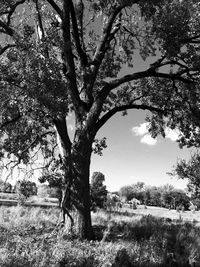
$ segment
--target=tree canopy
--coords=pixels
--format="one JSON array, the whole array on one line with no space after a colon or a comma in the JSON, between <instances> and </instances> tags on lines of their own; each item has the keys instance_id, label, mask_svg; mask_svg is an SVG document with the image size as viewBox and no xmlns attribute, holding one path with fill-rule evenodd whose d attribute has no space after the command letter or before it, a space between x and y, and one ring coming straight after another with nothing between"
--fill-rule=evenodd
<instances>
[{"instance_id":1,"label":"tree canopy","mask_svg":"<svg viewBox=\"0 0 200 267\"><path fill-rule=\"evenodd\" d=\"M196 198L197 200L200 196L200 156L198 151L197 153L193 154L189 160L188 161L184 160L183 159L179 160L172 173L171 174L171 175L176 176L180 179L187 179L188 181L187 187L189 192L191 195L193 202ZM199 207L199 202L198 205Z\"/></svg>"},{"instance_id":2,"label":"tree canopy","mask_svg":"<svg viewBox=\"0 0 200 267\"><path fill-rule=\"evenodd\" d=\"M0 74L1 156L9 160L5 166L12 168L20 164L29 165L37 160L45 170L53 171L60 167L63 176L65 191L63 202L63 208L67 212L71 207L65 204L71 202L74 208L79 211L81 221L84 217L86 222L79 224L85 228L83 236L91 237L91 221L89 209L89 165L92 151L102 154L102 147L106 147L105 140L97 140L96 135L101 127L116 113L121 112L125 115L129 109L137 109L149 111L147 119L150 123L149 130L154 138L158 134L165 136L165 127L180 128L180 145L199 145L199 64L200 23L199 16L200 6L197 0L156 0L152 1L144 0L79 0L75 1L71 0L4 0L0 7ZM75 117L75 132L73 138L69 137L66 118L71 114ZM138 53L144 61L144 68L138 70L136 57Z\"/></svg>"}]
</instances>

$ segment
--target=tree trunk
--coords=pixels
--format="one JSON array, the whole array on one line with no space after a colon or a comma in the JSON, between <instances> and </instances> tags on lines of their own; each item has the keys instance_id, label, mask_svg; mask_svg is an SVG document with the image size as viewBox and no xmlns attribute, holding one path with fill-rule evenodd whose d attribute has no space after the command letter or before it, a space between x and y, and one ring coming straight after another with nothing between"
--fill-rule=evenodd
<instances>
[{"instance_id":1,"label":"tree trunk","mask_svg":"<svg viewBox=\"0 0 200 267\"><path fill-rule=\"evenodd\" d=\"M63 197L62 208L64 220L68 217L68 222L70 221L71 226L71 230L74 235L82 239L88 239L90 240L94 238L91 219L90 206L90 186L89 182L90 172L90 164L92 145L82 139L81 142L75 142L72 146L70 160L71 164L71 168L68 166L66 166L66 185Z\"/></svg>"},{"instance_id":2,"label":"tree trunk","mask_svg":"<svg viewBox=\"0 0 200 267\"><path fill-rule=\"evenodd\" d=\"M81 238L92 239L94 238L92 227L90 207L90 185L89 181L90 173L90 164L92 149L92 142L88 142L87 138L80 137L80 139L74 145L72 149L72 158L73 172L74 180L72 184L72 195L73 207L75 211L74 216L74 230L76 235Z\"/></svg>"},{"instance_id":3,"label":"tree trunk","mask_svg":"<svg viewBox=\"0 0 200 267\"><path fill-rule=\"evenodd\" d=\"M76 131L73 144L70 142L67 131L66 122L65 118L61 119L55 122L56 129L57 129L59 144L63 161L64 181L63 196L61 208L62 208L64 222L66 222L67 217L71 223L71 229L76 236L80 238L89 239L89 240L94 238L92 227L91 219L90 206L90 186L89 182L90 170L90 163L92 151L92 145L94 136L91 132L85 131L81 128L82 129Z\"/></svg>"}]
</instances>

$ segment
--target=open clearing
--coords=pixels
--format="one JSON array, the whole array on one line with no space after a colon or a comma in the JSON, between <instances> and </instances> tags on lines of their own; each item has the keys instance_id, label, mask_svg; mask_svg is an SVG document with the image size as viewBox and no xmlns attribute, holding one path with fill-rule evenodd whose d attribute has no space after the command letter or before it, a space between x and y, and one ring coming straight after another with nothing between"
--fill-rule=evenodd
<instances>
[{"instance_id":1,"label":"open clearing","mask_svg":"<svg viewBox=\"0 0 200 267\"><path fill-rule=\"evenodd\" d=\"M144 215L151 215L157 217L168 218L172 220L182 220L186 222L196 222L197 225L200 225L200 211L186 211L182 212L182 211L178 212L175 210L171 210L164 208L160 207L148 206L147 206L146 210L144 205L139 205L137 209L123 208L119 210L119 213L125 214L128 213L130 217L132 215L139 215L137 216L141 217ZM58 200L55 198L40 198L36 196L32 196L25 202L25 206L42 207L58 207ZM18 194L0 193L0 206L17 206L18 202Z\"/></svg>"}]
</instances>

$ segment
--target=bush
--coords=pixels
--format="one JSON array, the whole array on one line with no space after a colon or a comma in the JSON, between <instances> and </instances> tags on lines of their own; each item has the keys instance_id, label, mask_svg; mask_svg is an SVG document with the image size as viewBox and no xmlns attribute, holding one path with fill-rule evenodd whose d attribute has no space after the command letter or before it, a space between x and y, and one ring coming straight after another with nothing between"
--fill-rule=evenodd
<instances>
[{"instance_id":1,"label":"bush","mask_svg":"<svg viewBox=\"0 0 200 267\"><path fill-rule=\"evenodd\" d=\"M19 200L23 202L24 201L28 198L33 195L37 195L37 188L35 183L27 180L20 180L22 181L17 181L16 186L16 190L19 196Z\"/></svg>"}]
</instances>

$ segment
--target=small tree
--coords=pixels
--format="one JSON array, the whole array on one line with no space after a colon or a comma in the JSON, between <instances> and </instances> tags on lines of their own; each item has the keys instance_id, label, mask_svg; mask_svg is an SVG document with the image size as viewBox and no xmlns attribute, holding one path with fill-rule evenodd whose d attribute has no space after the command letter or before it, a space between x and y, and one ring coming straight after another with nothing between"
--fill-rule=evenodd
<instances>
[{"instance_id":1,"label":"small tree","mask_svg":"<svg viewBox=\"0 0 200 267\"><path fill-rule=\"evenodd\" d=\"M121 187L119 191L119 194L122 199L125 199L125 201L129 201L130 200L134 197L135 197L132 186L131 185L127 185L122 187Z\"/></svg>"},{"instance_id":2,"label":"small tree","mask_svg":"<svg viewBox=\"0 0 200 267\"><path fill-rule=\"evenodd\" d=\"M12 186L9 182L5 182L4 185L3 192L6 193L12 193Z\"/></svg>"},{"instance_id":3,"label":"small tree","mask_svg":"<svg viewBox=\"0 0 200 267\"><path fill-rule=\"evenodd\" d=\"M106 186L103 184L105 180L105 176L100 172L94 172L91 179L91 184L90 188L91 196L91 210L96 211L97 208L103 208L107 200L107 193Z\"/></svg>"},{"instance_id":4,"label":"small tree","mask_svg":"<svg viewBox=\"0 0 200 267\"><path fill-rule=\"evenodd\" d=\"M0 180L0 192L7 193L12 193L12 185L9 183L2 180Z\"/></svg>"},{"instance_id":5,"label":"small tree","mask_svg":"<svg viewBox=\"0 0 200 267\"><path fill-rule=\"evenodd\" d=\"M25 200L27 199L31 196L33 195L37 195L37 188L36 183L32 182L28 180L20 180L22 181L17 181L16 186L16 190L19 195L20 200L22 198L24 198Z\"/></svg>"}]
</instances>

